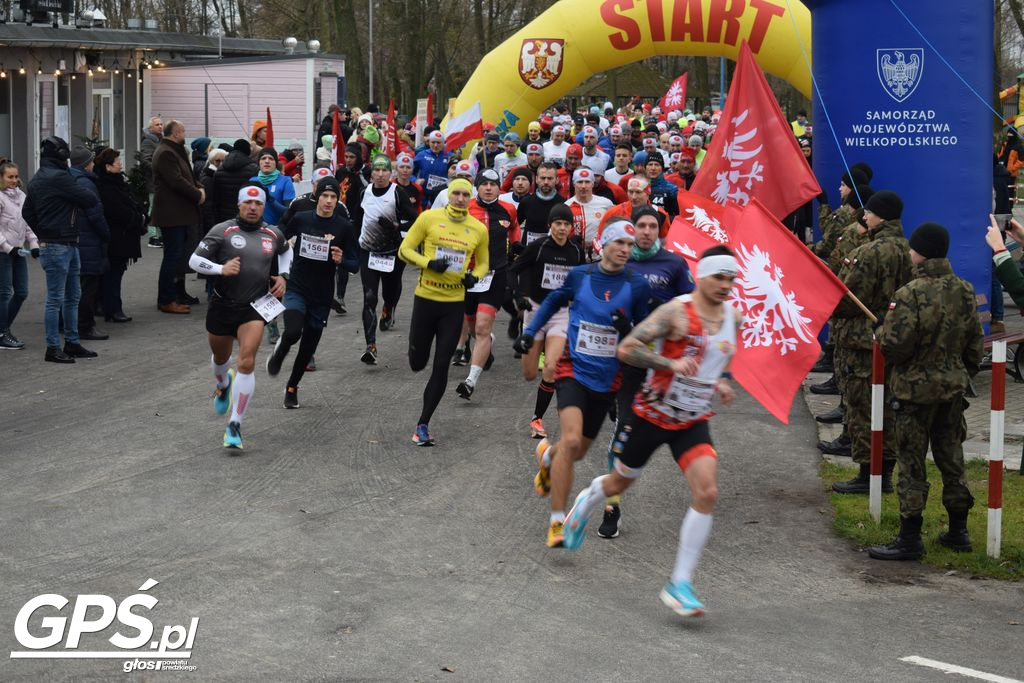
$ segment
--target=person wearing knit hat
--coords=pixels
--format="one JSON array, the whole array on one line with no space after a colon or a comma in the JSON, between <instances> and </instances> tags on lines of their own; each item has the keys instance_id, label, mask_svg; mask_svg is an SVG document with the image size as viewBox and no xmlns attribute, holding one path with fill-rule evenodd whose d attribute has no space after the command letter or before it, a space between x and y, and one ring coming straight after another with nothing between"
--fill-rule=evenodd
<instances>
[{"instance_id":1,"label":"person wearing knit hat","mask_svg":"<svg viewBox=\"0 0 1024 683\"><path fill-rule=\"evenodd\" d=\"M526 145L533 143L538 145L542 145L544 141L542 137L542 128L540 122L535 120L528 123L527 136L523 141L521 146L524 152L526 151Z\"/></svg>"},{"instance_id":2,"label":"person wearing knit hat","mask_svg":"<svg viewBox=\"0 0 1024 683\"><path fill-rule=\"evenodd\" d=\"M266 362L267 375L277 376L292 345L300 344L285 388L283 406L289 409L299 408L298 386L313 358L329 316L335 288L336 270L339 265L351 274L359 269L357 231L345 213L336 211L341 194L340 184L335 178L328 176L319 180L314 191L315 209L296 214L289 225L293 233L295 258L290 271L287 289L282 301L285 309L282 315L284 326L279 340Z\"/></svg>"},{"instance_id":3,"label":"person wearing knit hat","mask_svg":"<svg viewBox=\"0 0 1024 683\"><path fill-rule=\"evenodd\" d=\"M855 249L844 259L839 276L850 292L868 308L880 323L884 320L891 300L896 291L914 277L909 248L901 223L902 201L893 191L883 190L873 194L865 205L863 216L867 229L865 243ZM842 334L836 338L836 355L842 357L848 372L842 394L846 410L846 421L851 441L851 456L861 469L850 481L833 483L833 491L840 493L868 493L870 479L872 338L875 326L848 297L836 306L833 317L841 322ZM891 399L884 400L883 433L883 490L892 491L892 473L898 451L893 424L895 419Z\"/></svg>"},{"instance_id":4,"label":"person wearing knit hat","mask_svg":"<svg viewBox=\"0 0 1024 683\"><path fill-rule=\"evenodd\" d=\"M920 531L929 490L926 461L929 449L942 476L942 502L949 518L948 530L938 534L938 543L957 552L968 552L973 549L967 528L967 516L975 501L965 481L963 453L963 400L971 378L979 371L984 353L984 338L972 286L955 275L947 257L949 234L944 226L929 221L916 228L909 239L911 257L917 276L894 293L876 335L889 369L888 385L897 408L895 429L898 448L900 530L891 543L868 548L869 557L881 560L917 560L925 553Z\"/></svg>"},{"instance_id":5,"label":"person wearing knit hat","mask_svg":"<svg viewBox=\"0 0 1024 683\"><path fill-rule=\"evenodd\" d=\"M552 127L551 132L551 138L543 144L544 152L544 160L557 163L561 165L564 164L567 152L570 145L566 140L567 129L560 124Z\"/></svg>"},{"instance_id":6,"label":"person wearing knit hat","mask_svg":"<svg viewBox=\"0 0 1024 683\"><path fill-rule=\"evenodd\" d=\"M264 213L264 220L271 225L277 225L295 196L294 183L280 172L278 155L275 149L271 147L265 147L260 149L257 155L259 170L258 174L249 180L260 183L267 195L267 201Z\"/></svg>"},{"instance_id":7,"label":"person wearing knit hat","mask_svg":"<svg viewBox=\"0 0 1024 683\"><path fill-rule=\"evenodd\" d=\"M449 171L450 177L447 187L438 193L431 207L434 209L442 209L449 205L449 195L451 190L452 182L457 179L465 180L470 188L471 197L476 197L476 190L474 184L476 174L472 163L467 160L457 160L453 158L450 163Z\"/></svg>"},{"instance_id":8,"label":"person wearing knit hat","mask_svg":"<svg viewBox=\"0 0 1024 683\"><path fill-rule=\"evenodd\" d=\"M453 178L448 185L449 202L444 208L424 211L411 226L399 249L399 258L420 270L414 297L408 336L408 356L410 368L415 372L423 370L430 360L432 347L434 352L431 374L423 393L422 409L412 439L416 445L426 447L434 445L434 439L429 430L429 423L446 390L450 361L457 346L464 319L466 290L471 288L489 272L488 229L468 211L472 196L472 186L466 178Z\"/></svg>"},{"instance_id":9,"label":"person wearing knit hat","mask_svg":"<svg viewBox=\"0 0 1024 683\"><path fill-rule=\"evenodd\" d=\"M819 258L828 259L835 248L839 236L843 234L846 227L858 219L857 210L850 205L850 198L857 185L868 184L869 180L861 168L851 168L841 176L839 190L841 203L837 209L833 210L829 204L828 192L824 188L817 198L819 202L819 223L822 235L822 240L812 246L812 250ZM860 203L863 204L866 200L862 199Z\"/></svg>"},{"instance_id":10,"label":"person wearing knit hat","mask_svg":"<svg viewBox=\"0 0 1024 683\"><path fill-rule=\"evenodd\" d=\"M506 180L509 190L503 193L499 196L499 200L509 203L518 208L519 203L532 191L534 180L534 172L528 167L518 167L511 172Z\"/></svg>"},{"instance_id":11,"label":"person wearing knit hat","mask_svg":"<svg viewBox=\"0 0 1024 683\"><path fill-rule=\"evenodd\" d=\"M253 123L249 140L251 148L250 154L254 160L258 160L256 156L259 150L263 149L266 145L267 141L267 124L265 120L261 119L257 119Z\"/></svg>"}]
</instances>

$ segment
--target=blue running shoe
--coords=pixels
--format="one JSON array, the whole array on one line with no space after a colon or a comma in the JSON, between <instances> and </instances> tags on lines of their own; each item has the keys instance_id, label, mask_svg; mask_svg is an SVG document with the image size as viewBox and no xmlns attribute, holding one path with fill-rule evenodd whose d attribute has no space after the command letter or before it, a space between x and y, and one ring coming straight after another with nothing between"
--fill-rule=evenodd
<instances>
[{"instance_id":1,"label":"blue running shoe","mask_svg":"<svg viewBox=\"0 0 1024 683\"><path fill-rule=\"evenodd\" d=\"M223 446L227 448L242 450L243 446L240 429L240 424L237 422L229 422L224 435Z\"/></svg>"},{"instance_id":2,"label":"blue running shoe","mask_svg":"<svg viewBox=\"0 0 1024 683\"><path fill-rule=\"evenodd\" d=\"M582 507L589 494L589 486L578 493L573 506L566 518L564 525L564 536L563 547L569 550L576 550L581 546L584 540L584 530L587 520L583 515Z\"/></svg>"},{"instance_id":3,"label":"blue running shoe","mask_svg":"<svg viewBox=\"0 0 1024 683\"><path fill-rule=\"evenodd\" d=\"M691 583L687 581L680 581L676 583L668 582L660 594L661 601L679 615L685 617L697 617L705 615L705 607L696 596Z\"/></svg>"},{"instance_id":4,"label":"blue running shoe","mask_svg":"<svg viewBox=\"0 0 1024 683\"><path fill-rule=\"evenodd\" d=\"M416 427L415 433L412 438L413 442L418 446L425 447L430 447L434 445L434 441L428 431L428 426L425 424L421 424Z\"/></svg>"},{"instance_id":5,"label":"blue running shoe","mask_svg":"<svg viewBox=\"0 0 1024 683\"><path fill-rule=\"evenodd\" d=\"M214 395L214 407L217 415L222 415L227 414L231 407L231 391L236 372L235 368L230 368L227 373L228 381L227 386L222 388L216 388Z\"/></svg>"}]
</instances>

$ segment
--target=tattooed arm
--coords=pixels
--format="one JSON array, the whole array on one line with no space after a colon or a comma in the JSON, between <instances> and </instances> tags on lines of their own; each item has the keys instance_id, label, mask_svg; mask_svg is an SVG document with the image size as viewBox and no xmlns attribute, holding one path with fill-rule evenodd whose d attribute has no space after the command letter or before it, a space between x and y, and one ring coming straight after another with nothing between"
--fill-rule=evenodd
<instances>
[{"instance_id":1,"label":"tattooed arm","mask_svg":"<svg viewBox=\"0 0 1024 683\"><path fill-rule=\"evenodd\" d=\"M671 360L650 350L649 345L656 340L667 336L672 333L674 323L682 326L681 334L685 334L688 330L687 318L681 310L682 303L672 301L659 307L645 319L633 328L631 332L621 343L618 349L619 360L634 367L651 368L658 370L671 370L691 375L697 368L696 362L691 358Z\"/></svg>"}]
</instances>

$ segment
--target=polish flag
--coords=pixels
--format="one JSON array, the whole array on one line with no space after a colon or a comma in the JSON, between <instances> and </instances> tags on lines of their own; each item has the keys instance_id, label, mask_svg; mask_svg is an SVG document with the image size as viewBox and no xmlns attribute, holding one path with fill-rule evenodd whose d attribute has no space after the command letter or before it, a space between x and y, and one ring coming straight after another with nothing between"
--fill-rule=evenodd
<instances>
[{"instance_id":1,"label":"polish flag","mask_svg":"<svg viewBox=\"0 0 1024 683\"><path fill-rule=\"evenodd\" d=\"M394 99L392 98L389 104L386 121L387 125L385 153L393 162L397 157L397 132L395 128L395 116L396 116Z\"/></svg>"},{"instance_id":2,"label":"polish flag","mask_svg":"<svg viewBox=\"0 0 1024 683\"><path fill-rule=\"evenodd\" d=\"M690 191L712 198L719 204L746 207L755 197L777 217L782 219L822 191L801 150L797 141L748 45L743 42L735 73L718 127Z\"/></svg>"},{"instance_id":3,"label":"polish flag","mask_svg":"<svg viewBox=\"0 0 1024 683\"><path fill-rule=\"evenodd\" d=\"M339 116L339 111L335 110L333 114L332 127L332 137L333 137L330 162L332 172L336 172L343 161L344 155L343 148L341 138L341 132Z\"/></svg>"},{"instance_id":4,"label":"polish flag","mask_svg":"<svg viewBox=\"0 0 1024 683\"><path fill-rule=\"evenodd\" d=\"M478 100L472 107L462 114L453 117L449 120L444 133L446 141L445 146L445 151L450 151L458 148L470 142L483 137L483 123L480 103Z\"/></svg>"},{"instance_id":5,"label":"polish flag","mask_svg":"<svg viewBox=\"0 0 1024 683\"><path fill-rule=\"evenodd\" d=\"M684 73L672 82L664 96L659 101L657 106L661 108L662 112L667 116L667 113L673 110L681 110L685 109L686 98L688 82L688 73Z\"/></svg>"}]
</instances>

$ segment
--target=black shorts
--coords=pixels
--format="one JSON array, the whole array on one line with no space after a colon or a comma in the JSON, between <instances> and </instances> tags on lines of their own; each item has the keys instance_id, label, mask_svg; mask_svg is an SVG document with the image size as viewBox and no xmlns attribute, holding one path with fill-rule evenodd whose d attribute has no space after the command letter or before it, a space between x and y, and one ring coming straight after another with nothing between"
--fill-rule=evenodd
<instances>
[{"instance_id":1,"label":"black shorts","mask_svg":"<svg viewBox=\"0 0 1024 683\"><path fill-rule=\"evenodd\" d=\"M555 380L555 389L559 411L566 408L573 407L579 408L583 414L583 437L593 440L599 433L602 425L615 396L613 392L597 392L589 389L573 377L564 377Z\"/></svg>"},{"instance_id":2,"label":"black shorts","mask_svg":"<svg viewBox=\"0 0 1024 683\"><path fill-rule=\"evenodd\" d=\"M701 456L717 457L711 441L708 420L702 420L685 429L671 430L662 428L635 414L630 410L628 417L624 416L613 439L611 447L612 454L624 465L631 470L641 470L656 450L663 444L668 445L673 458L684 472L692 461Z\"/></svg>"},{"instance_id":3,"label":"black shorts","mask_svg":"<svg viewBox=\"0 0 1024 683\"><path fill-rule=\"evenodd\" d=\"M243 324L254 321L265 322L258 312L247 302L235 302L214 296L209 303L206 318L206 328L209 333L218 336L226 336L237 337L237 329Z\"/></svg>"},{"instance_id":4,"label":"black shorts","mask_svg":"<svg viewBox=\"0 0 1024 683\"><path fill-rule=\"evenodd\" d=\"M467 317L475 316L479 305L487 305L495 311L500 309L505 299L507 282L507 267L495 271L489 288L486 292L474 293L467 292L465 296L465 313Z\"/></svg>"}]
</instances>

